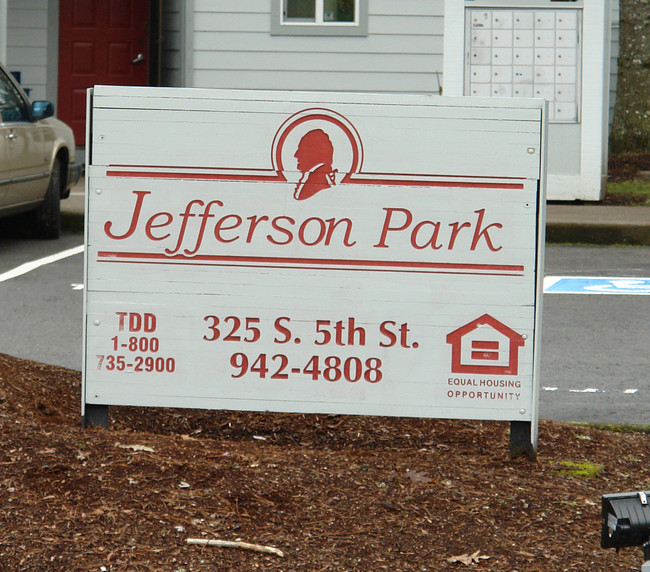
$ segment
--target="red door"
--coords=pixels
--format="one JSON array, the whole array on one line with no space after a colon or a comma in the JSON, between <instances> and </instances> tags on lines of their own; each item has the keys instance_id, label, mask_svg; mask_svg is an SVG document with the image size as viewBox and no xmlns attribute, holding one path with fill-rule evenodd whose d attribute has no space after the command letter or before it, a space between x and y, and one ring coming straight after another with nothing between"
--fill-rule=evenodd
<instances>
[{"instance_id":1,"label":"red door","mask_svg":"<svg viewBox=\"0 0 650 572\"><path fill-rule=\"evenodd\" d=\"M85 139L86 89L95 85L149 85L148 42L149 0L60 0L58 104L58 117L70 125L74 131L77 144L84 145Z\"/></svg>"}]
</instances>

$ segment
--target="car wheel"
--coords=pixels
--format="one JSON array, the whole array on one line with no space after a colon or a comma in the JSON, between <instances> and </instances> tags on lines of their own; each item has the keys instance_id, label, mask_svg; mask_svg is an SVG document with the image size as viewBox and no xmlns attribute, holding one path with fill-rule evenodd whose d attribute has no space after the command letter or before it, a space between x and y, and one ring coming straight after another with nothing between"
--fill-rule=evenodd
<instances>
[{"instance_id":1,"label":"car wheel","mask_svg":"<svg viewBox=\"0 0 650 572\"><path fill-rule=\"evenodd\" d=\"M57 157L54 162L45 198L33 214L32 232L35 237L45 239L57 239L60 235L61 224L60 217L60 198L61 166L60 161Z\"/></svg>"}]
</instances>

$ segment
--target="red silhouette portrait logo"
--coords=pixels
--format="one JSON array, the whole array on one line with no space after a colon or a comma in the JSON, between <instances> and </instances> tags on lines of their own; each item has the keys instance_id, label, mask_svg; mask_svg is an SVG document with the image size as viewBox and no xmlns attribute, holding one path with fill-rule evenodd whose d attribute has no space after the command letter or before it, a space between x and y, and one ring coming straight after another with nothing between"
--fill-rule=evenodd
<instances>
[{"instance_id":1,"label":"red silhouette portrait logo","mask_svg":"<svg viewBox=\"0 0 650 572\"><path fill-rule=\"evenodd\" d=\"M333 169L334 148L329 136L321 129L315 129L306 133L301 139L295 154L298 169L302 174L295 188L294 198L298 200L307 199L322 190L327 189L336 184L336 174L337 170Z\"/></svg>"},{"instance_id":2,"label":"red silhouette portrait logo","mask_svg":"<svg viewBox=\"0 0 650 572\"><path fill-rule=\"evenodd\" d=\"M295 200L303 201L334 187L350 183L352 178L361 168L363 157L363 150L360 136L349 120L332 110L318 108L303 110L289 117L279 128L274 139L272 149L272 161L274 169L280 179L294 184L293 196Z\"/></svg>"}]
</instances>

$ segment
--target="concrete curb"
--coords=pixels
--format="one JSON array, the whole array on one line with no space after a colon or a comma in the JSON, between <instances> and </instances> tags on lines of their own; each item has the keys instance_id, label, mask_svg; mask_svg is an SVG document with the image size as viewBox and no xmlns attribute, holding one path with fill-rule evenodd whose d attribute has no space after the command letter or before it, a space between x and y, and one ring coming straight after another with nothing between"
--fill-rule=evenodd
<instances>
[{"instance_id":1,"label":"concrete curb","mask_svg":"<svg viewBox=\"0 0 650 572\"><path fill-rule=\"evenodd\" d=\"M639 245L646 246L650 245L650 227L639 225L608 225L569 223L548 223L546 229L546 243L579 243L599 245Z\"/></svg>"},{"instance_id":2,"label":"concrete curb","mask_svg":"<svg viewBox=\"0 0 650 572\"><path fill-rule=\"evenodd\" d=\"M546 215L546 241L550 243L579 243L605 245L621 244L626 245L650 245L650 208L641 206L608 206L589 204L551 204L547 204Z\"/></svg>"}]
</instances>

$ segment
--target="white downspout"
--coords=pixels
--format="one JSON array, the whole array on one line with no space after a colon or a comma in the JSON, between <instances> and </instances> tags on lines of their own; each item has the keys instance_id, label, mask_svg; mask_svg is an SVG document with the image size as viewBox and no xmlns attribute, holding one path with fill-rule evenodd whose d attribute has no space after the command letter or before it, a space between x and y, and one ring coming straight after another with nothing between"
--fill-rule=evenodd
<instances>
[{"instance_id":1,"label":"white downspout","mask_svg":"<svg viewBox=\"0 0 650 572\"><path fill-rule=\"evenodd\" d=\"M6 63L7 51L7 30L8 8L8 0L0 0L0 62Z\"/></svg>"}]
</instances>

